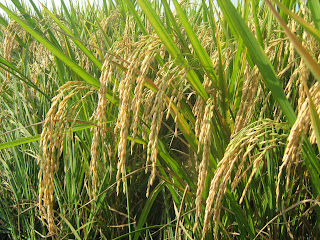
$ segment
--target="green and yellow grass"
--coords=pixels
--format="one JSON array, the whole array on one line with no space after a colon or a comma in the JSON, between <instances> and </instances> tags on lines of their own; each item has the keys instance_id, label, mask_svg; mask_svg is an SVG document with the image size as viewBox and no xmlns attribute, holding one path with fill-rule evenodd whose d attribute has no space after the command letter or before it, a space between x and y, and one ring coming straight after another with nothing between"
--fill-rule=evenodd
<instances>
[{"instance_id":1,"label":"green and yellow grass","mask_svg":"<svg viewBox=\"0 0 320 240\"><path fill-rule=\"evenodd\" d=\"M43 5L40 9L30 0L32 9L13 0L17 10L11 10L0 3L0 7L9 15L0 19L0 117L1 121L0 144L0 238L37 239L47 237L55 239L287 239L319 239L320 214L319 210L320 176L319 150L320 144L320 69L319 65L320 5L317 0L299 1L239 1L236 9L229 0L188 2L147 0L103 1L103 5L74 6L48 9Z\"/></svg>"}]
</instances>

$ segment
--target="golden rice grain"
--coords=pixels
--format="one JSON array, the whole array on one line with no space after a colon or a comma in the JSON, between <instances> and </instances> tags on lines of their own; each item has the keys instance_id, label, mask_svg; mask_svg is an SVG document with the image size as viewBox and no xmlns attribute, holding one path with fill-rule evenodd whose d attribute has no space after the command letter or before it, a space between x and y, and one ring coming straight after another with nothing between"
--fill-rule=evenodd
<instances>
[{"instance_id":1,"label":"golden rice grain","mask_svg":"<svg viewBox=\"0 0 320 240\"><path fill-rule=\"evenodd\" d=\"M205 236L209 228L212 217L215 225L219 223L220 219L221 206L223 197L227 189L228 185L230 181L232 191L236 188L240 180L246 176L248 172L251 168L251 172L249 178L246 182L247 183L240 199L240 203L242 202L245 195L255 174L261 165L267 152L280 146L277 143L287 135L275 135L273 139L269 140L265 140L265 135L273 129L281 128L285 128L286 124L280 124L271 120L263 119L263 120L255 122L244 127L238 132L233 134L230 142L226 150L223 158L219 163L210 184L209 194L206 203L205 213L202 234ZM237 166L237 170L233 179L231 181L231 175L234 170L235 166ZM254 149L259 149L259 152L254 154ZM258 146L265 146L261 148ZM249 166L246 169L245 166Z\"/></svg>"},{"instance_id":2,"label":"golden rice grain","mask_svg":"<svg viewBox=\"0 0 320 240\"><path fill-rule=\"evenodd\" d=\"M38 163L40 167L38 176L39 180L39 207L41 219L47 221L50 234L53 234L58 230L54 222L53 206L54 184L53 186L54 173L58 170L59 164L59 159L63 150L64 141L64 137L68 124L67 125L68 118L67 116L69 112L67 108L67 104L72 97L82 90L88 90L89 86L84 86L82 82L68 82L60 87L59 92L52 100L51 106L46 116L44 123L40 141L40 151L38 157ZM76 110L71 108L71 112ZM77 103L74 108L78 106Z\"/></svg>"},{"instance_id":3,"label":"golden rice grain","mask_svg":"<svg viewBox=\"0 0 320 240\"><path fill-rule=\"evenodd\" d=\"M91 188L93 200L96 198L97 185L98 173L98 157L99 159L98 147L100 146L100 142L103 142L106 136L106 109L108 101L106 97L107 89L112 77L112 67L110 63L111 59L107 57L103 64L102 71L100 78L100 88L98 94L99 99L97 108L94 114L94 118L97 123L93 130L93 137L91 145L91 152L90 171L90 175L92 179L92 190Z\"/></svg>"},{"instance_id":4,"label":"golden rice grain","mask_svg":"<svg viewBox=\"0 0 320 240\"><path fill-rule=\"evenodd\" d=\"M125 171L127 139L129 130L130 113L129 110L130 110L129 106L131 103L131 98L130 94L134 83L135 77L134 75L137 68L137 63L136 58L137 60L139 52L140 51L136 50L129 60L132 63L128 66L128 70L123 80L120 82L118 92L119 90L119 97L120 101L119 112L117 122L114 131L116 132L119 128L119 135L120 137L118 147L118 158L119 158L117 166L117 173L116 177L117 183L117 194L119 193L120 183L120 176L123 183L125 182ZM126 189L123 186L123 192L125 193Z\"/></svg>"},{"instance_id":5,"label":"golden rice grain","mask_svg":"<svg viewBox=\"0 0 320 240\"><path fill-rule=\"evenodd\" d=\"M170 77L172 78L170 74L170 69L174 63L170 62L164 64L163 68L160 69L157 75L161 76L161 80L158 92L156 94L154 102L150 113L152 120L150 129L149 140L147 150L146 173L148 170L148 165L151 161L151 174L148 181L148 185L146 194L147 198L149 196L150 188L154 181L156 174L156 165L158 150L158 135L160 130L162 119L164 112L164 108L165 104L164 98L165 92L171 80Z\"/></svg>"},{"instance_id":6,"label":"golden rice grain","mask_svg":"<svg viewBox=\"0 0 320 240\"><path fill-rule=\"evenodd\" d=\"M198 181L197 185L196 202L195 200L196 206L196 221L193 229L195 232L195 230L198 226L198 219L201 215L202 197L205 181L207 176L207 172L209 163L210 156L211 142L211 120L213 116L213 106L212 99L209 98L207 101L202 122L201 131L199 135L198 152L199 155L201 148L201 146L203 146L202 151L202 160L199 167Z\"/></svg>"}]
</instances>

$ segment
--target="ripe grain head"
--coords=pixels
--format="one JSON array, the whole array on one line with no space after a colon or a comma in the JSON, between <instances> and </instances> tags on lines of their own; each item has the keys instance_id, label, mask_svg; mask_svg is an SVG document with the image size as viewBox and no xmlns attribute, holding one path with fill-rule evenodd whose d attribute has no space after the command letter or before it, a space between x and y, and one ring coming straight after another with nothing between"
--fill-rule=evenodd
<instances>
[{"instance_id":1,"label":"ripe grain head","mask_svg":"<svg viewBox=\"0 0 320 240\"><path fill-rule=\"evenodd\" d=\"M222 200L227 189L228 184L230 183L232 192L237 187L241 179L245 178L250 170L251 172L249 177L246 181L246 185L242 193L240 200L240 205L257 171L263 163L264 157L268 151L271 151L281 146L277 143L283 141L286 135L279 135L273 130L278 129L286 129L286 124L282 124L268 119L263 119L263 120L251 123L232 135L232 138L226 150L223 158L219 163L215 172L213 179L211 180L209 194L206 203L203 230L203 236L205 236L210 226L211 218L213 218L213 221L216 225L220 220L220 215L222 207ZM265 135L269 134L273 132L273 138L270 140L266 140ZM231 173L235 173L235 177L231 180Z\"/></svg>"},{"instance_id":2,"label":"ripe grain head","mask_svg":"<svg viewBox=\"0 0 320 240\"><path fill-rule=\"evenodd\" d=\"M102 68L102 72L99 80L100 82L100 88L98 94L98 105L95 112L93 117L96 122L96 124L93 130L93 137L91 145L91 152L90 171L90 175L92 179L91 184L92 184L91 191L91 196L94 200L96 197L97 188L98 172L98 161L100 157L98 149L102 141L103 143L106 136L106 121L107 123L106 114L106 110L108 102L109 102L106 97L108 85L111 81L113 68L111 64L111 57L106 57Z\"/></svg>"},{"instance_id":3,"label":"ripe grain head","mask_svg":"<svg viewBox=\"0 0 320 240\"><path fill-rule=\"evenodd\" d=\"M39 208L41 220L46 220L50 234L55 234L58 230L58 229L54 221L53 205L54 185L54 173L59 169L59 159L63 150L65 135L70 120L68 114L75 111L79 104L70 107L69 109L68 103L73 96L84 90L85 91L91 88L83 84L83 82L75 82L68 82L59 88L58 94L52 100L51 106L46 116L43 126L40 142L40 151L38 157L38 164L40 168L38 176L39 182Z\"/></svg>"},{"instance_id":4,"label":"ripe grain head","mask_svg":"<svg viewBox=\"0 0 320 240\"><path fill-rule=\"evenodd\" d=\"M211 120L213 116L213 110L214 106L211 98L210 97L207 101L204 112L204 115L202 121L201 131L199 135L198 151L198 155L199 154L202 147L202 160L199 167L198 181L197 185L196 200L195 199L196 207L196 221L193 229L195 232L195 230L198 226L198 219L201 215L202 200L202 196L205 182L207 175L208 168L209 164L211 144Z\"/></svg>"}]
</instances>

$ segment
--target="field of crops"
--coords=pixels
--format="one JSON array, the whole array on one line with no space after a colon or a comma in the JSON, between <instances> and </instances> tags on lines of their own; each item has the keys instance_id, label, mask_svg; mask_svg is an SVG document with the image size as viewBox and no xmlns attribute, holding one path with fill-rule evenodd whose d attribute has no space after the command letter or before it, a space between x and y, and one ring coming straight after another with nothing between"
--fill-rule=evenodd
<instances>
[{"instance_id":1,"label":"field of crops","mask_svg":"<svg viewBox=\"0 0 320 240\"><path fill-rule=\"evenodd\" d=\"M69 7L61 0L61 6L48 9L44 5L40 7L31 0L26 5L18 0L12 0L15 8L7 8L0 0L0 6L7 14L0 17L0 239L176 239L320 239L320 219L319 197L320 189L320 48L320 4L318 0L239 0L235 7L230 0L177 1L173 0L103 0L103 4L78 5L72 0Z\"/></svg>"}]
</instances>

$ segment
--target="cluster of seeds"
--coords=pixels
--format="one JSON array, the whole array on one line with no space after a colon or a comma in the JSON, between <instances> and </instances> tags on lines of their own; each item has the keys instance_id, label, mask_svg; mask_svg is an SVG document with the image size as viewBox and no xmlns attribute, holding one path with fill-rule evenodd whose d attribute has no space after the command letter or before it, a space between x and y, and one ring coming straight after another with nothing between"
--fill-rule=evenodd
<instances>
[{"instance_id":1,"label":"cluster of seeds","mask_svg":"<svg viewBox=\"0 0 320 240\"><path fill-rule=\"evenodd\" d=\"M90 171L91 183L90 196L95 200L99 183L98 174L100 155L99 148L106 138L107 126L107 115L106 111L109 101L106 96L113 85L113 96L119 100L117 119L114 128L114 134L119 135L117 154L117 194L123 182L123 193L127 191L125 183L128 146L128 137L132 136L131 147L131 154L134 149L136 138L142 138L147 143L145 167L150 174L146 196L150 195L150 188L155 180L157 172L156 167L158 155L159 134L165 111L168 118L172 115L176 124L181 100L184 96L184 89L188 88L185 78L188 70L184 69L166 54L164 46L156 35L140 36L137 42L134 32L136 26L132 18L127 15L124 33L120 41L114 43L109 50L114 50L114 55L107 54L101 73L97 107L93 117L95 122L91 147ZM234 123L229 143L211 181L209 193L206 203L204 220L202 232L204 237L210 227L212 217L216 226L219 222L222 203L228 184L231 184L231 191L235 189L243 178L247 177L246 185L241 195L240 202L241 204L259 167L263 164L266 153L282 145L287 134L278 134L278 129L287 130L288 126L268 119L264 119L264 114L267 108L271 93L267 93L257 121L253 121L257 104L263 97L263 86L257 67L252 68L246 63L242 63L243 83L241 101ZM50 233L54 233L53 194L53 184L54 172L58 170L58 161L63 149L64 135L68 127L67 115L76 111L77 105L67 109L67 104L71 97L88 88L79 82L69 82L61 87L57 96L53 98L51 107L46 117L40 143L41 151L39 155L40 173L39 206L43 216L47 221ZM196 157L202 156L198 169L198 178L195 204L196 208L196 218L194 231L198 226L203 201L202 197L207 177L212 144L212 125L215 111L219 114L219 101L224 101L218 97L220 93L208 77L204 75L203 86L209 95L208 101L198 96L191 109L195 117L194 129L195 136L199 141ZM294 84L298 85L299 92L298 107L299 114L296 123L291 129L288 139L288 143L279 172L277 193L279 197L279 186L282 172L285 167L289 168L300 153L302 139L310 129L311 124L308 101L302 82L309 76L309 71L302 60L299 66L292 74L285 89L288 98L293 91ZM283 51L289 51L288 64L284 69L277 68L279 79L296 64L294 46L285 38L271 40L266 52L271 60L282 62ZM223 58L211 43L213 38L206 30L208 26L204 24L197 30L206 50L210 52L213 65L218 66L219 57ZM224 62L224 72L235 54L230 47L224 46L222 55L227 56ZM320 103L319 87L317 83L309 91L317 107ZM118 15L114 13L101 23L103 29L108 27ZM93 70L89 60L86 56L81 64L88 71ZM4 53L10 58L10 44ZM150 23L146 22L147 31L152 32ZM290 23L292 31L296 31L295 22ZM115 70L115 65L122 67L123 72ZM255 25L252 21L248 23L255 32ZM315 142L315 135L311 132L311 141ZM91 39L89 44L96 45L95 39ZM271 140L265 140L267 134L272 136ZM281 114L277 111L274 115L277 119ZM190 44L190 55L195 53ZM8 35L8 42L15 36ZM152 90L146 89L147 83ZM302 40L306 41L305 33ZM274 48L279 48L276 54ZM176 126L175 137L178 134ZM223 31L217 27L216 31ZM175 39L179 46L179 39ZM96 57L100 56L97 50ZM153 76L152 81L148 76ZM173 106L177 106L173 112ZM232 173L234 177L231 182Z\"/></svg>"},{"instance_id":2,"label":"cluster of seeds","mask_svg":"<svg viewBox=\"0 0 320 240\"><path fill-rule=\"evenodd\" d=\"M309 100L310 99L306 98L303 104L300 106L300 110L296 121L292 128L291 128L286 149L282 160L282 164L279 169L278 179L278 183L276 191L277 198L279 198L280 181L283 173L284 168L286 168L287 180L287 186L289 185L290 177L290 170L293 163L298 163L302 145L303 141L302 140L307 133L310 132L309 137L310 135L310 141L314 143L316 142L315 138L315 134L311 127L311 117L309 105ZM319 106L317 108L318 114L320 114L320 97L319 90L320 92L320 87L317 81L310 90L310 95L314 102L315 106Z\"/></svg>"},{"instance_id":3,"label":"cluster of seeds","mask_svg":"<svg viewBox=\"0 0 320 240\"><path fill-rule=\"evenodd\" d=\"M198 217L201 215L202 197L203 191L208 169L210 155L211 141L211 120L213 116L213 108L214 106L212 102L212 99L209 98L206 104L204 112L204 115L202 119L202 124L201 130L199 135L198 152L197 152L199 155L202 145L202 160L199 167L199 171L197 187L196 199L195 204L196 202L196 216L197 214L196 222L194 226L194 232L198 225Z\"/></svg>"},{"instance_id":4,"label":"cluster of seeds","mask_svg":"<svg viewBox=\"0 0 320 240\"><path fill-rule=\"evenodd\" d=\"M98 167L98 159L99 157L98 148L101 142L103 142L106 136L106 124L107 120L106 115L106 107L109 102L106 97L108 85L112 78L112 66L110 63L111 59L107 57L102 68L102 73L100 79L100 88L98 94L99 99L98 101L98 105L93 117L97 123L93 129L93 135L91 147L90 175L92 178L92 198L96 198L97 185L98 173L97 169Z\"/></svg>"},{"instance_id":5,"label":"cluster of seeds","mask_svg":"<svg viewBox=\"0 0 320 240\"><path fill-rule=\"evenodd\" d=\"M2 48L3 48L3 57L10 62L12 61L12 52L15 47L16 43L15 39L16 35L16 33L15 28L17 27L15 22L14 21L10 21L10 22L5 30L5 36ZM10 82L10 73L6 71L4 72L5 76L5 80L1 82L0 87L0 93L4 87L6 84L6 83Z\"/></svg>"},{"instance_id":6,"label":"cluster of seeds","mask_svg":"<svg viewBox=\"0 0 320 240\"><path fill-rule=\"evenodd\" d=\"M249 169L251 169L251 174L246 182L246 186L242 194L240 201L241 203L255 174L263 162L267 152L280 147L287 136L286 134L278 134L277 131L281 129L286 129L288 128L287 124L279 123L268 119L264 119L248 125L241 129L238 133L234 134L226 150L223 158L219 163L215 172L213 179L211 180L209 194L206 203L203 231L203 235L204 237L210 227L211 217L216 225L220 222L220 216L222 200L227 188L229 181L232 189L235 189L239 183L241 179L247 176ZM273 138L269 140L265 140L265 135L272 135ZM237 169L234 177L231 182L231 175L235 169Z\"/></svg>"},{"instance_id":7,"label":"cluster of seeds","mask_svg":"<svg viewBox=\"0 0 320 240\"><path fill-rule=\"evenodd\" d=\"M46 219L49 231L52 235L56 231L55 227L53 210L54 180L54 175L59 167L59 159L64 149L65 136L67 129L72 127L75 124L76 118L69 119L68 116L72 116L76 115L76 111L83 100L94 92L90 88L82 83L84 82L78 82L70 81L59 88L59 94L54 97L50 108L46 116L41 135L40 146L40 151L38 157L38 165L41 167L38 175L39 183L39 207L41 215L41 220ZM86 92L83 96L80 101L73 105L67 106L73 96L77 95L82 91Z\"/></svg>"}]
</instances>

